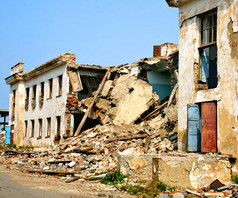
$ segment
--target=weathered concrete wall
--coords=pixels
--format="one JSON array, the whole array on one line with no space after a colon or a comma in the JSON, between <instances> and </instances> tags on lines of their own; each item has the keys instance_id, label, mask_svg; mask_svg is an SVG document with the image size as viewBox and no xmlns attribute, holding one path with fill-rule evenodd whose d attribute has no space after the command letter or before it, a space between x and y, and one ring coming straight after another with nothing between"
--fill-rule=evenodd
<instances>
[{"instance_id":1,"label":"weathered concrete wall","mask_svg":"<svg viewBox=\"0 0 238 198\"><path fill-rule=\"evenodd\" d=\"M218 179L223 183L230 182L231 176L231 165L228 159L222 159L218 157L214 156L194 156L161 156L158 163L159 172L158 179L171 186L175 186L179 187L188 188L198 189L203 187L207 187L210 183L217 179Z\"/></svg>"},{"instance_id":2,"label":"weathered concrete wall","mask_svg":"<svg viewBox=\"0 0 238 198\"><path fill-rule=\"evenodd\" d=\"M138 179L142 179L151 180L152 178L156 178L170 186L181 188L187 188L198 189L203 187L207 187L210 183L217 179L218 179L223 183L230 182L231 178L231 165L229 161L225 156L215 155L193 154L183 154L175 153L155 155L140 154L140 150L133 149L129 149L119 153L119 166L122 173L134 175L135 171L137 172L139 171L144 173L140 174ZM153 163L153 158L158 158L157 163Z\"/></svg>"},{"instance_id":3,"label":"weathered concrete wall","mask_svg":"<svg viewBox=\"0 0 238 198\"><path fill-rule=\"evenodd\" d=\"M187 138L187 104L192 104L207 101L217 101L218 152L235 156L233 157L238 157L238 116L237 99L238 95L237 78L237 63L238 65L237 52L238 34L236 33L237 29L237 19L238 15L237 8L237 0L213 0L209 1L191 1L185 5L180 7L180 23L181 29L180 33L179 60L179 112L178 110L179 118L178 122L179 138L179 150L186 150ZM196 68L199 63L199 54L198 47L200 46L199 19L197 15L217 7L217 14L218 18L217 23L217 49L218 85L215 89L196 91Z\"/></svg>"}]
</instances>

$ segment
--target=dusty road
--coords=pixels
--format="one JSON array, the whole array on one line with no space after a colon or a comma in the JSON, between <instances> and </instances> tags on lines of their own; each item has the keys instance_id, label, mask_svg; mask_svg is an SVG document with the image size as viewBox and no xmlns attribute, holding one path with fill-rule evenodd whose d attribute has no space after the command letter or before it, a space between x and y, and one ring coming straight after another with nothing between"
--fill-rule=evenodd
<instances>
[{"instance_id":1,"label":"dusty road","mask_svg":"<svg viewBox=\"0 0 238 198\"><path fill-rule=\"evenodd\" d=\"M100 183L96 182L92 182L80 180L70 183L66 183L62 178L58 177L49 176L36 174L29 174L14 170L10 170L6 169L4 165L0 165L0 198L95 198L99 197L104 198L108 197L113 198L128 198L132 197L123 192L122 192L111 186L104 185Z\"/></svg>"},{"instance_id":2,"label":"dusty road","mask_svg":"<svg viewBox=\"0 0 238 198\"><path fill-rule=\"evenodd\" d=\"M48 198L61 198L64 197L60 195L60 194L42 190L34 189L28 186L25 186L11 180L13 177L6 173L4 173L0 172L0 197L3 198L30 198L28 197L37 198L43 198L41 197Z\"/></svg>"}]
</instances>

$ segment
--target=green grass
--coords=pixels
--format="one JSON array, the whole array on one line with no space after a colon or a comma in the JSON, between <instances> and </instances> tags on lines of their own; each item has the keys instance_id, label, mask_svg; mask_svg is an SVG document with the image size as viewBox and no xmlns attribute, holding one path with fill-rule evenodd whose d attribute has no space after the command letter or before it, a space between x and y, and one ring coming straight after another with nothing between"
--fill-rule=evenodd
<instances>
[{"instance_id":1,"label":"green grass","mask_svg":"<svg viewBox=\"0 0 238 198\"><path fill-rule=\"evenodd\" d=\"M145 198L157 197L160 192L170 191L174 191L175 189L174 187L170 187L166 184L160 181L156 181L158 182L153 182L149 183L146 187L144 187L140 185L126 185L121 187L121 190L125 191L131 195L135 195L137 196L141 195Z\"/></svg>"},{"instance_id":2,"label":"green grass","mask_svg":"<svg viewBox=\"0 0 238 198\"><path fill-rule=\"evenodd\" d=\"M115 170L108 170L107 174L106 175L101 181L101 183L109 185L121 184L125 181L123 180L128 177L127 175L123 175L119 170L113 169Z\"/></svg>"},{"instance_id":3,"label":"green grass","mask_svg":"<svg viewBox=\"0 0 238 198\"><path fill-rule=\"evenodd\" d=\"M233 175L232 174L231 179L234 183L238 184L238 175Z\"/></svg>"}]
</instances>

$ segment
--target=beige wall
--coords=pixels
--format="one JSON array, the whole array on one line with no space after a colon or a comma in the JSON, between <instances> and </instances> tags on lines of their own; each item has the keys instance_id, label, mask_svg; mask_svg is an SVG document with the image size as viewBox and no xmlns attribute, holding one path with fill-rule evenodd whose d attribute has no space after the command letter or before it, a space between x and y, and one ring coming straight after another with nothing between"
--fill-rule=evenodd
<instances>
[{"instance_id":1,"label":"beige wall","mask_svg":"<svg viewBox=\"0 0 238 198\"><path fill-rule=\"evenodd\" d=\"M237 7L238 7L237 0L220 0L202 1L194 0L185 5L180 7L180 25L181 29L180 33L179 56L179 121L179 150L186 150L187 146L187 104L192 104L207 101L217 101L218 119L218 152L232 155L238 158L238 104L237 100L238 96L237 77L238 59L237 61L238 51L238 34L236 33L237 25L236 20L238 16ZM217 37L218 59L217 58L218 76L218 85L215 89L196 91L196 69L199 63L199 53L198 48L200 44L199 23L199 18L197 15L205 12L216 7L218 11ZM234 23L231 22L233 18Z\"/></svg>"}]
</instances>

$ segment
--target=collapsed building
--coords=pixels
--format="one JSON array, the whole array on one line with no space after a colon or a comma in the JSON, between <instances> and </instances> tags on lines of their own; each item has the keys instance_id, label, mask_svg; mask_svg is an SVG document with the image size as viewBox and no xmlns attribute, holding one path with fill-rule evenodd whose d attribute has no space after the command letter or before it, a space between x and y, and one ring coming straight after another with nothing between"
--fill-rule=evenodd
<instances>
[{"instance_id":1,"label":"collapsed building","mask_svg":"<svg viewBox=\"0 0 238 198\"><path fill-rule=\"evenodd\" d=\"M75 63L75 55L69 52L61 55L27 72L23 72L23 65L22 61L11 68L11 76L6 78L6 83L11 85L10 91L9 114L9 124L11 127L11 134L14 143L18 146L46 146L58 144L62 140L69 137L79 135L81 131L91 128L99 124L128 125L140 123L147 120L152 116L156 117L155 112L158 116L158 107L170 98L171 91L176 89L178 62L178 45L166 43L162 45L154 47L154 58L145 58L135 63L106 68L94 65L84 65Z\"/></svg>"}]
</instances>

